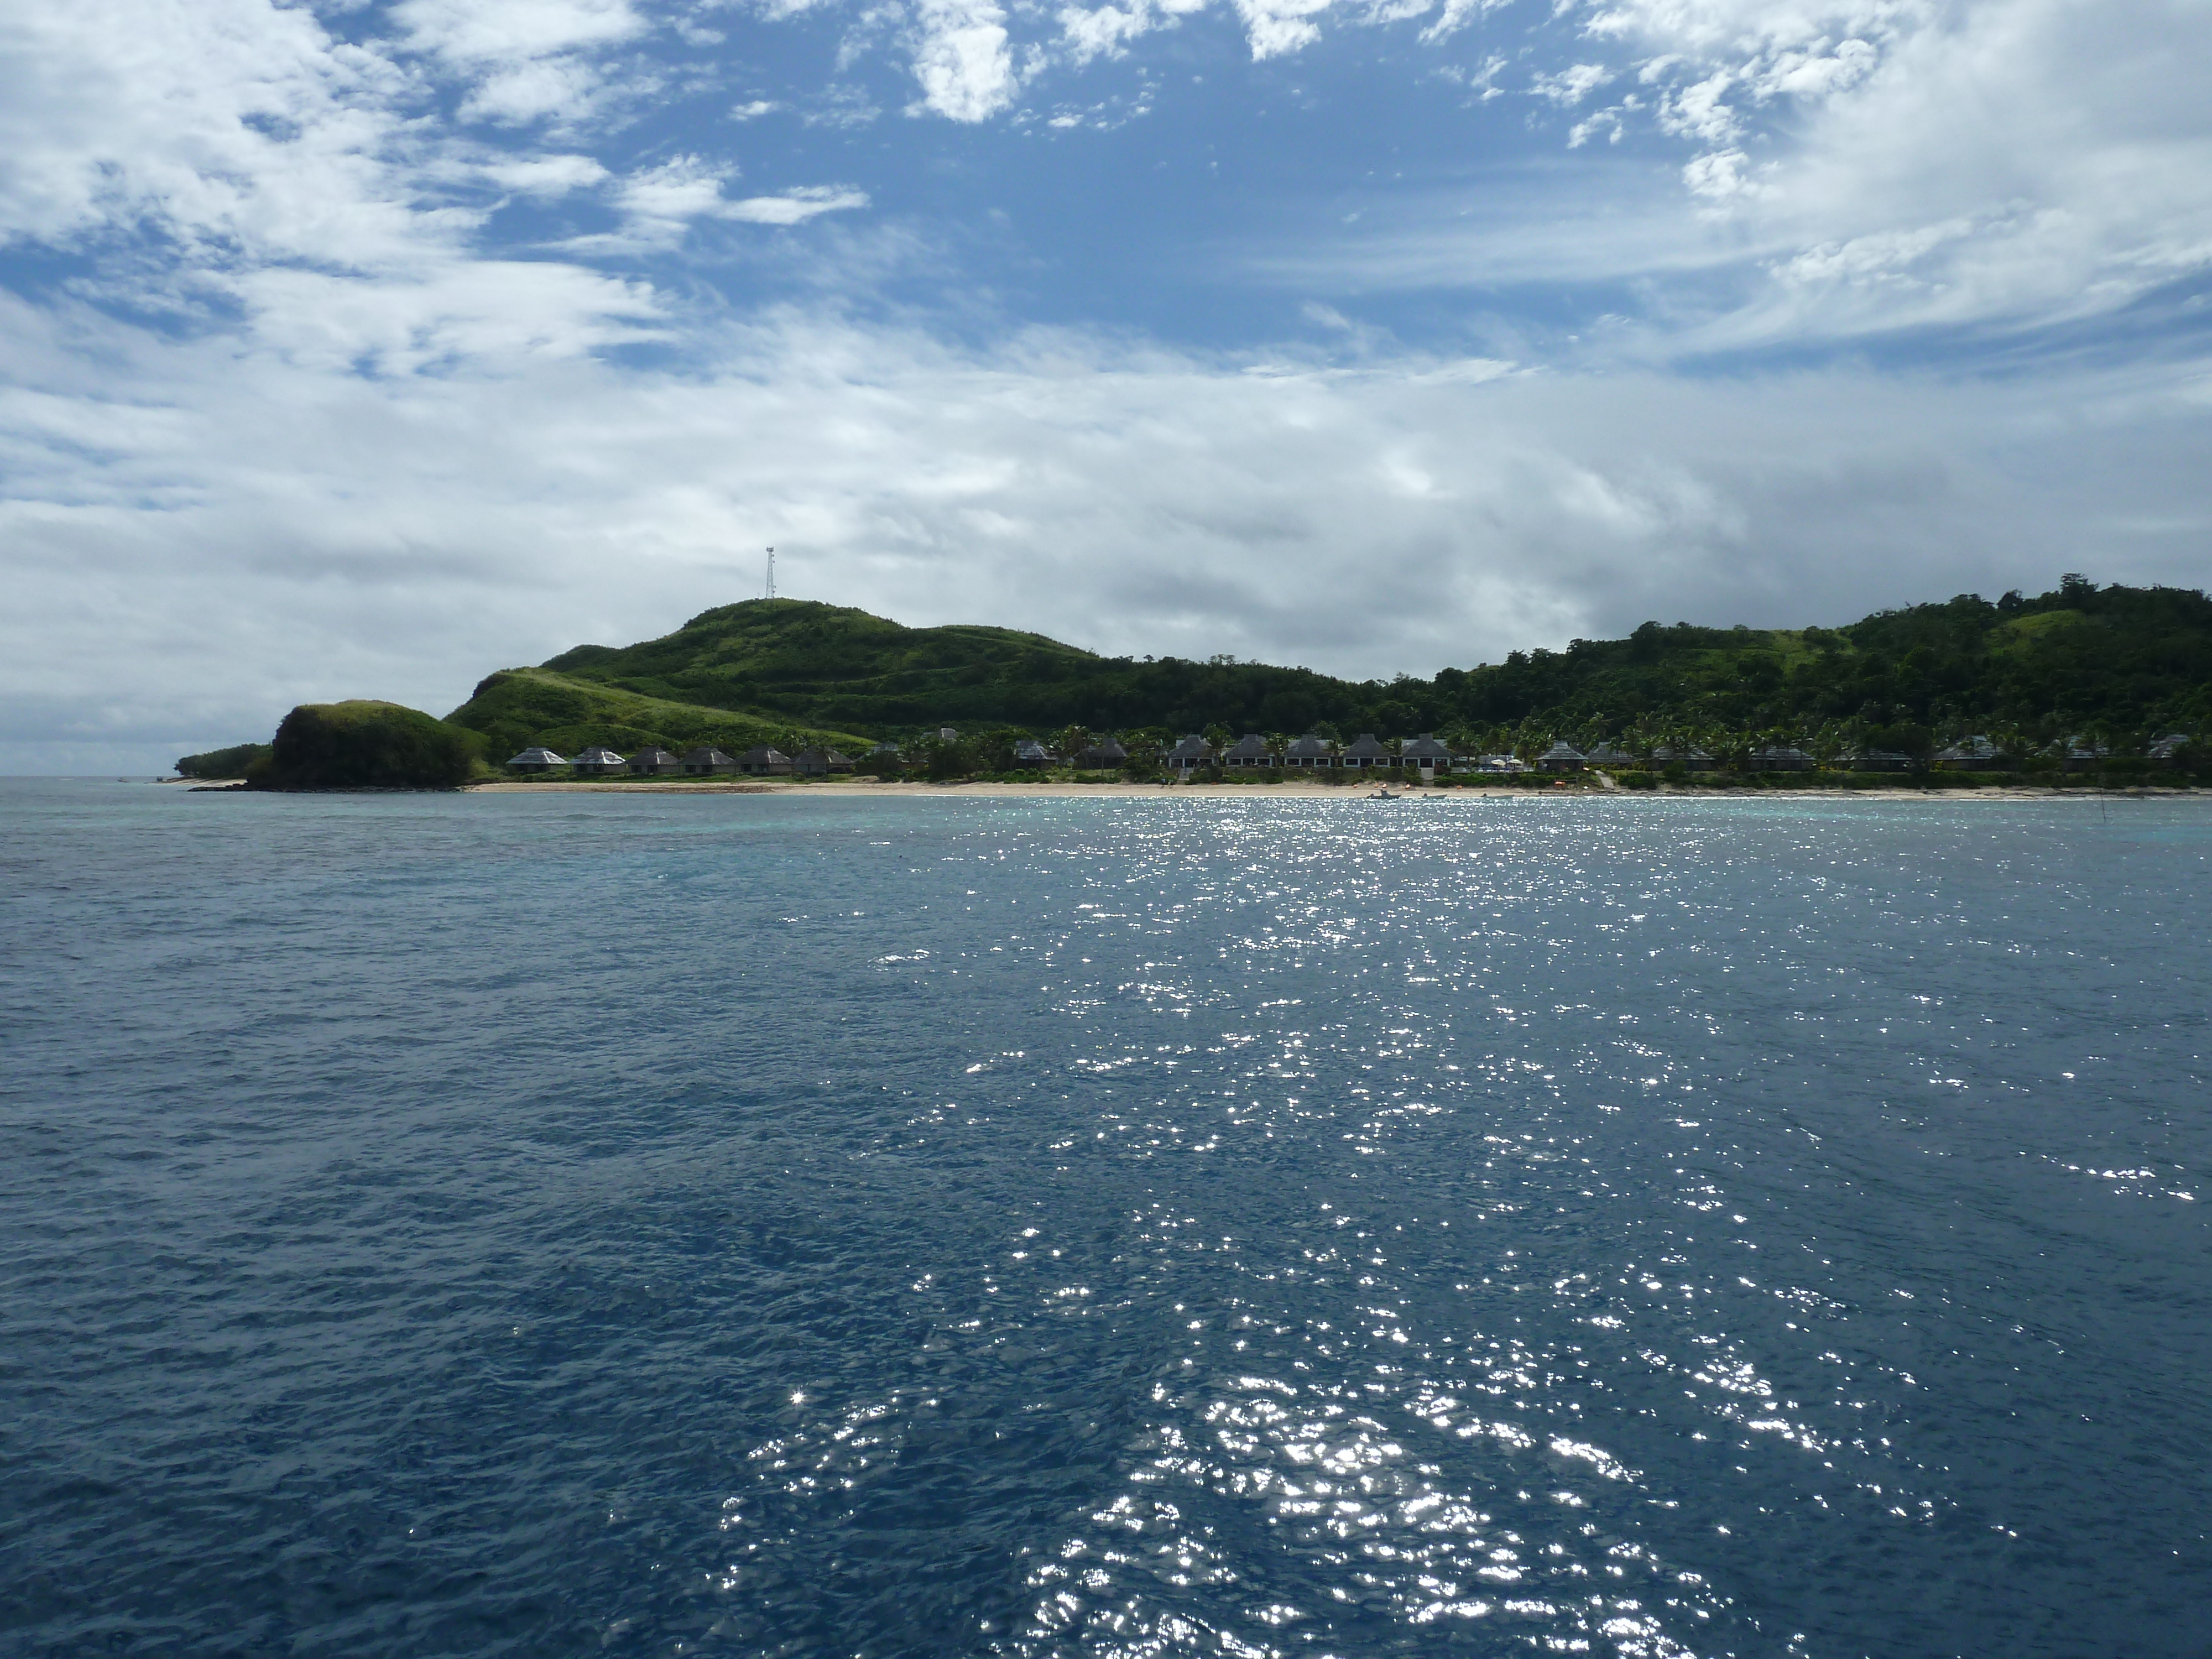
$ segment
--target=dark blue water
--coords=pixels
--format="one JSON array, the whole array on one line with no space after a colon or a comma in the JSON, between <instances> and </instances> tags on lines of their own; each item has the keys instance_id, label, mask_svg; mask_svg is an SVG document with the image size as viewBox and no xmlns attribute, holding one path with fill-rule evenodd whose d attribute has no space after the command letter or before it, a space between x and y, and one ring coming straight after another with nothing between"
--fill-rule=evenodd
<instances>
[{"instance_id":1,"label":"dark blue water","mask_svg":"<svg viewBox=\"0 0 2212 1659\"><path fill-rule=\"evenodd\" d=\"M0 1008L0 1650L10 1654L1443 1655L2202 1655L2212 1650L2212 1126L2207 1110L2212 809L2201 803L994 801L762 797L249 797L20 781L0 786L5 906Z\"/></svg>"}]
</instances>

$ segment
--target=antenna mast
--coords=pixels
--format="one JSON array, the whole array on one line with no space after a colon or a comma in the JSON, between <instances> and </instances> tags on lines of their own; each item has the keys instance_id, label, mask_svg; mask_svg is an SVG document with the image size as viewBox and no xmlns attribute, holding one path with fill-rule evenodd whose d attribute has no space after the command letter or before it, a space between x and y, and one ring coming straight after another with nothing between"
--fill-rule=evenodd
<instances>
[{"instance_id":1,"label":"antenna mast","mask_svg":"<svg viewBox=\"0 0 2212 1659\"><path fill-rule=\"evenodd\" d=\"M766 599L772 600L775 598L775 549L771 546L767 549Z\"/></svg>"}]
</instances>

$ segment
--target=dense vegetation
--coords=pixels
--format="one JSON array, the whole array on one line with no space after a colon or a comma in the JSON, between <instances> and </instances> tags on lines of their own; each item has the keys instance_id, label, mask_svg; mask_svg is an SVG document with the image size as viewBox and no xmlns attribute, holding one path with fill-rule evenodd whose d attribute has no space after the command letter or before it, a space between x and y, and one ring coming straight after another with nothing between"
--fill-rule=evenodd
<instances>
[{"instance_id":1,"label":"dense vegetation","mask_svg":"<svg viewBox=\"0 0 2212 1659\"><path fill-rule=\"evenodd\" d=\"M357 700L295 708L280 723L268 755L255 763L246 775L250 787L274 790L377 787L445 788L467 782L481 770L482 740L477 734L395 703Z\"/></svg>"},{"instance_id":2,"label":"dense vegetation","mask_svg":"<svg viewBox=\"0 0 2212 1659\"><path fill-rule=\"evenodd\" d=\"M208 780L234 779L243 777L250 767L271 754L271 744L248 743L180 757L174 763L174 769L180 776Z\"/></svg>"},{"instance_id":3,"label":"dense vegetation","mask_svg":"<svg viewBox=\"0 0 2212 1659\"><path fill-rule=\"evenodd\" d=\"M2123 750L2159 732L2212 726L2212 601L2194 589L2102 587L2070 574L2051 592L1987 601L1976 595L1874 615L1838 629L1758 630L1648 623L1622 641L1576 641L1565 651L1514 652L1501 664L1443 671L1433 678L1351 683L1301 669L1212 659L1103 658L1032 633L983 627L908 628L856 610L798 601L750 601L705 611L666 637L626 647L580 646L538 668L493 674L450 720L485 734L495 751L541 742L565 753L594 742L618 749L708 741L732 752L757 742L854 744L857 733L900 738L940 725L1064 738L1082 732L1441 734L1462 748L1519 749L1540 740L1689 740L1721 751L1784 739L1831 752L1859 741L1917 751L1969 732L1987 732L2019 753L2080 733Z\"/></svg>"}]
</instances>

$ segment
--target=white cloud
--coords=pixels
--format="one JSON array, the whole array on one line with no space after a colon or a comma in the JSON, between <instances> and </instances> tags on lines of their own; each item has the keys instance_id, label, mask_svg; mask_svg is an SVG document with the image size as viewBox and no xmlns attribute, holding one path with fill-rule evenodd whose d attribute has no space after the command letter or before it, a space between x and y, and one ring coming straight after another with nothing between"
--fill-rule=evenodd
<instances>
[{"instance_id":1,"label":"white cloud","mask_svg":"<svg viewBox=\"0 0 2212 1659\"><path fill-rule=\"evenodd\" d=\"M1432 44L1445 39L1507 3L1510 0L1445 0L1443 8L1434 22L1423 31L1420 39Z\"/></svg>"},{"instance_id":2,"label":"white cloud","mask_svg":"<svg viewBox=\"0 0 2212 1659\"><path fill-rule=\"evenodd\" d=\"M608 177L607 169L592 157L568 153L533 156L506 157L484 162L481 172L501 186L523 195L543 198L557 198L598 184Z\"/></svg>"},{"instance_id":3,"label":"white cloud","mask_svg":"<svg viewBox=\"0 0 2212 1659\"><path fill-rule=\"evenodd\" d=\"M460 109L464 119L520 125L550 118L567 124L582 120L595 110L605 87L599 54L646 33L648 21L627 0L403 0L391 13L408 48L429 56L472 82Z\"/></svg>"},{"instance_id":4,"label":"white cloud","mask_svg":"<svg viewBox=\"0 0 2212 1659\"><path fill-rule=\"evenodd\" d=\"M1696 157L1684 167L1682 174L1685 185L1693 196L1716 201L1726 201L1753 191L1748 156L1740 149L1719 151L1709 151Z\"/></svg>"},{"instance_id":5,"label":"white cloud","mask_svg":"<svg viewBox=\"0 0 2212 1659\"><path fill-rule=\"evenodd\" d=\"M1257 62L1297 51L1320 39L1321 30L1314 19L1328 9L1334 0L1234 0L1236 11L1244 21L1253 58Z\"/></svg>"},{"instance_id":6,"label":"white cloud","mask_svg":"<svg viewBox=\"0 0 2212 1659\"><path fill-rule=\"evenodd\" d=\"M827 213L856 210L870 205L866 192L841 185L805 187L731 200L723 191L732 168L686 154L623 179L615 191L615 203L624 221L620 232L574 237L564 246L575 252L604 254L670 248L680 243L696 221L714 220L783 226L795 225Z\"/></svg>"},{"instance_id":7,"label":"white cloud","mask_svg":"<svg viewBox=\"0 0 2212 1659\"><path fill-rule=\"evenodd\" d=\"M1532 81L1533 90L1559 105L1570 106L1582 101L1592 91L1614 79L1613 74L1601 64L1580 64L1554 74L1537 74Z\"/></svg>"},{"instance_id":8,"label":"white cloud","mask_svg":"<svg viewBox=\"0 0 2212 1659\"><path fill-rule=\"evenodd\" d=\"M1127 8L1104 4L1091 9L1076 6L1063 7L1058 14L1062 36L1073 62L1079 65L1100 56L1117 58L1125 55L1129 42L1150 31L1159 19L1146 0L1137 0Z\"/></svg>"},{"instance_id":9,"label":"white cloud","mask_svg":"<svg viewBox=\"0 0 2212 1659\"><path fill-rule=\"evenodd\" d=\"M1010 106L1020 85L1008 46L1005 12L992 0L919 0L912 70L922 88L922 106L947 118L967 123L981 122Z\"/></svg>"},{"instance_id":10,"label":"white cloud","mask_svg":"<svg viewBox=\"0 0 2212 1659\"><path fill-rule=\"evenodd\" d=\"M468 64L499 64L541 59L569 52L600 47L634 39L647 29L647 21L628 0L403 0L390 11L412 47Z\"/></svg>"},{"instance_id":11,"label":"white cloud","mask_svg":"<svg viewBox=\"0 0 2212 1659\"><path fill-rule=\"evenodd\" d=\"M218 246L234 255L352 264L389 259L447 234L453 223L416 212L398 170L421 144L392 106L405 94L404 77L374 53L331 42L308 11L256 0L207 0L189 9L88 0L71 6L18 8L0 28L0 238L61 243L149 225L193 251Z\"/></svg>"},{"instance_id":12,"label":"white cloud","mask_svg":"<svg viewBox=\"0 0 2212 1659\"><path fill-rule=\"evenodd\" d=\"M2185 274L2212 269L2212 101L2203 99L2199 66L2212 55L2212 9L2167 0L2124 0L2090 16L2057 0L2008 0L1903 38L1844 92L1824 99L1737 211L1757 240L1791 250L1775 267L1783 283L1761 309L1735 324L1746 336L1823 334L1937 323L2030 325L2112 311Z\"/></svg>"},{"instance_id":13,"label":"white cloud","mask_svg":"<svg viewBox=\"0 0 2212 1659\"><path fill-rule=\"evenodd\" d=\"M727 204L722 216L733 220L773 225L799 224L823 214L866 208L871 201L865 192L846 186L802 187L782 194L746 198Z\"/></svg>"}]
</instances>

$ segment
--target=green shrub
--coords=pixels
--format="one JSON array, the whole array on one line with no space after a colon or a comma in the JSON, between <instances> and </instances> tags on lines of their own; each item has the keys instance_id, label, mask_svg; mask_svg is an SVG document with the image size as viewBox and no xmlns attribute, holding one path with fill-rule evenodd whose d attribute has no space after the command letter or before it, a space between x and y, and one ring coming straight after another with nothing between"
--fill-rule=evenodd
<instances>
[{"instance_id":1,"label":"green shrub","mask_svg":"<svg viewBox=\"0 0 2212 1659\"><path fill-rule=\"evenodd\" d=\"M1657 780L1649 770L1633 770L1615 775L1615 781L1620 787L1632 790L1654 790L1656 787Z\"/></svg>"},{"instance_id":2,"label":"green shrub","mask_svg":"<svg viewBox=\"0 0 2212 1659\"><path fill-rule=\"evenodd\" d=\"M281 722L268 755L255 763L246 776L250 787L275 790L372 787L452 788L469 781L480 768L481 740L477 734L413 709L383 702L353 700L332 704L297 706Z\"/></svg>"}]
</instances>

